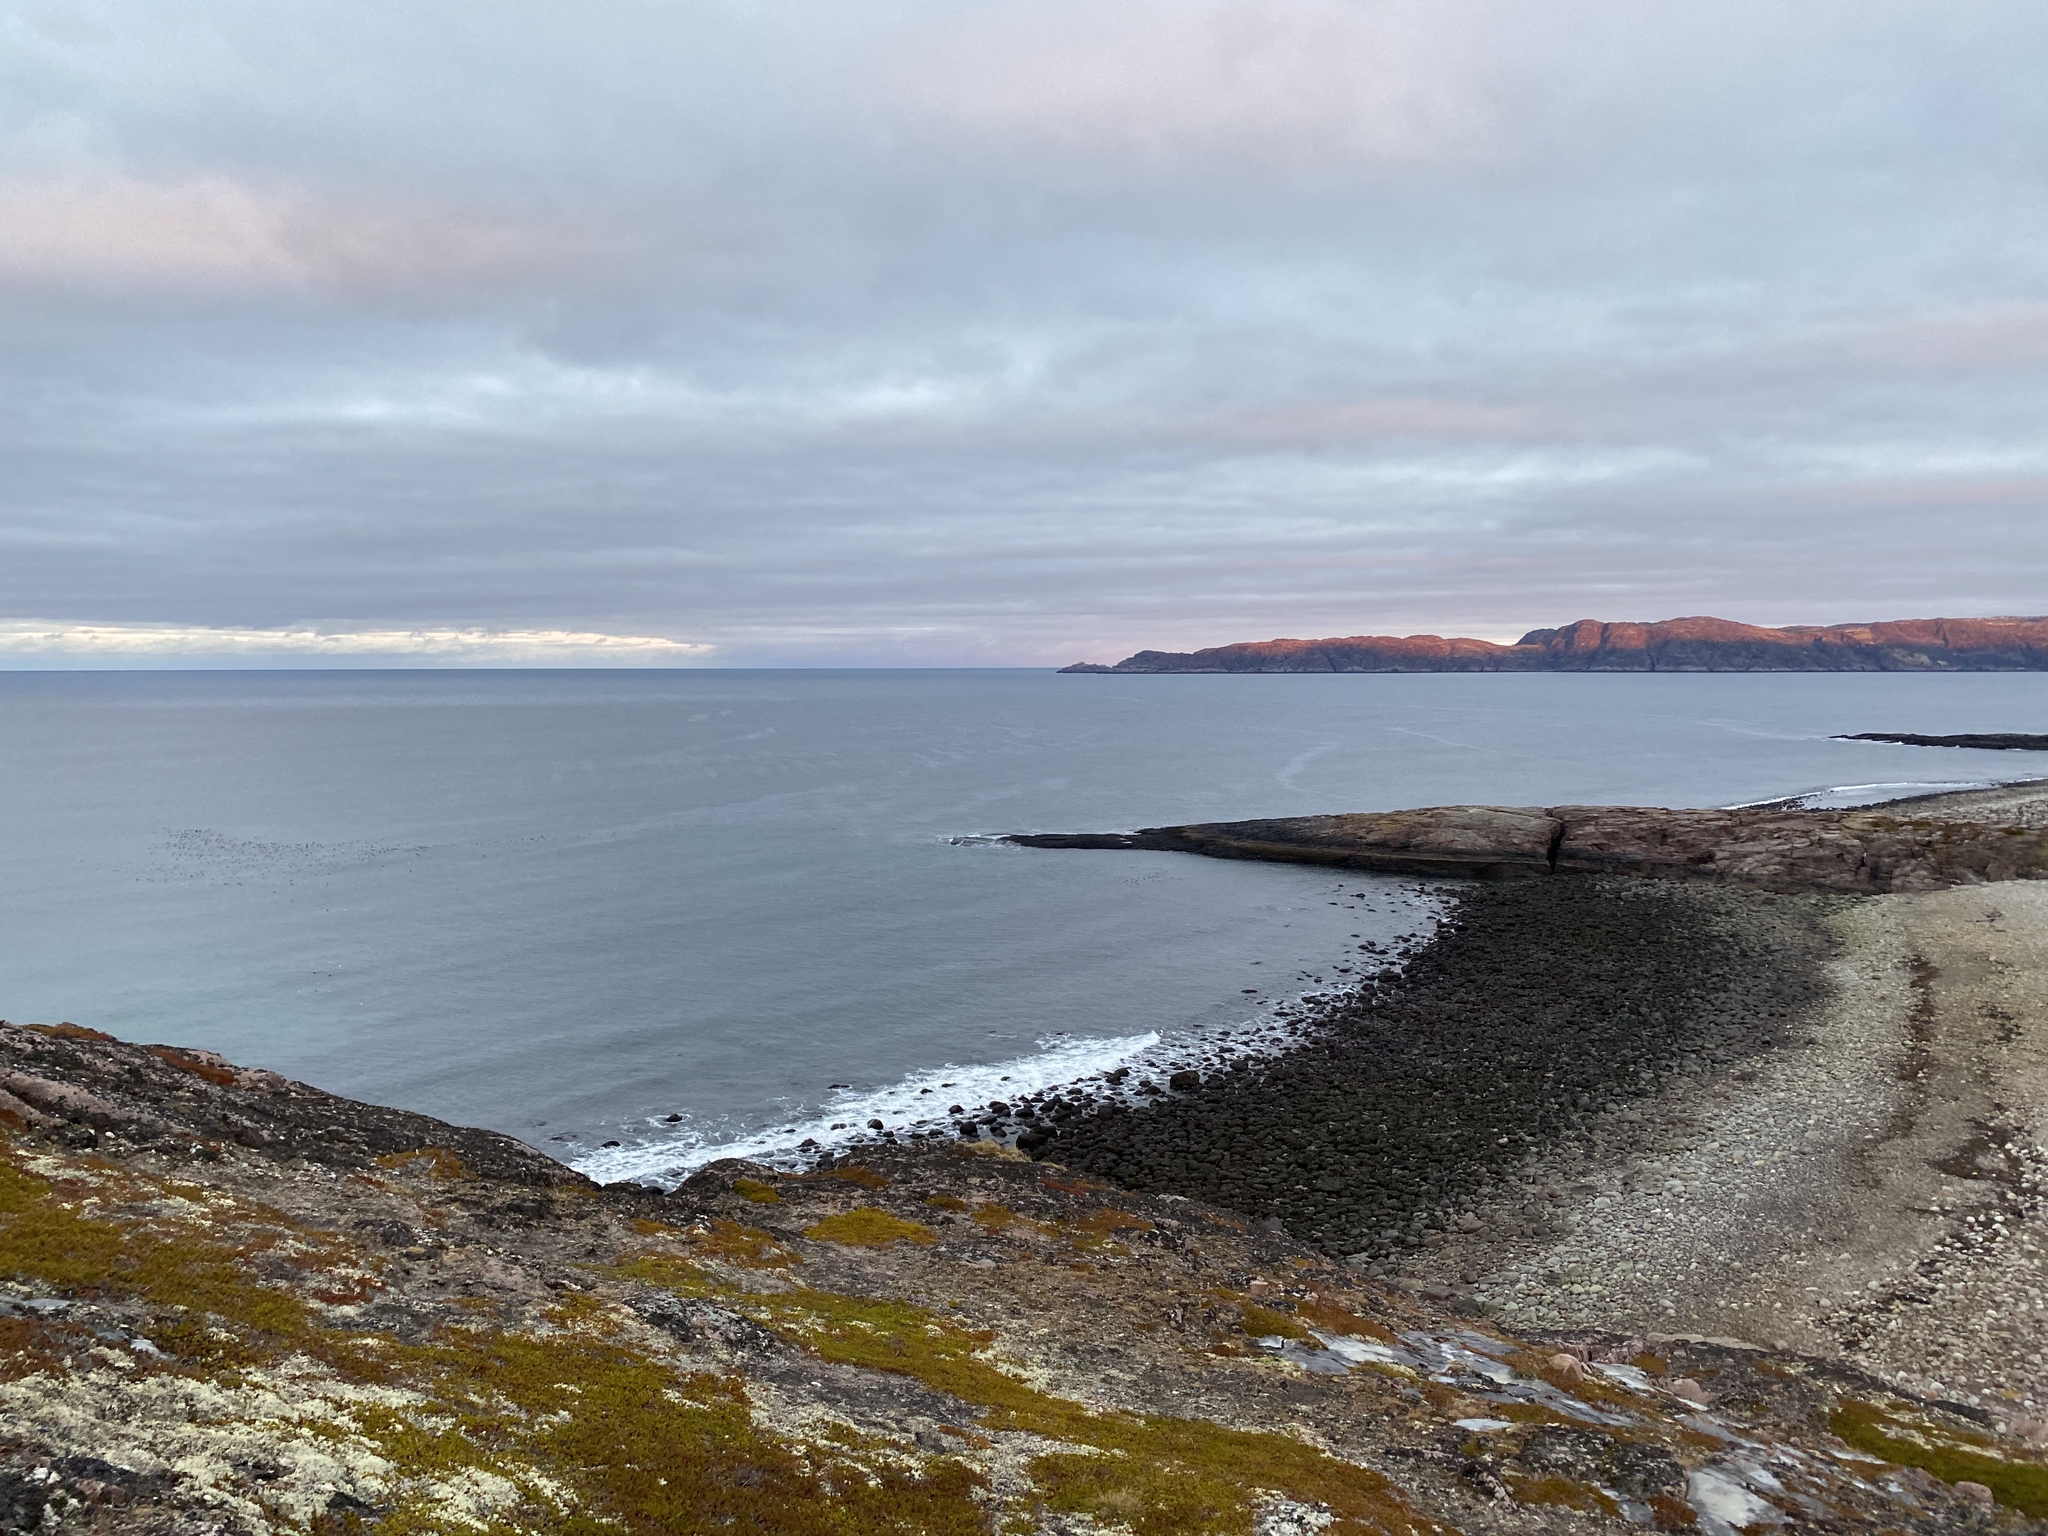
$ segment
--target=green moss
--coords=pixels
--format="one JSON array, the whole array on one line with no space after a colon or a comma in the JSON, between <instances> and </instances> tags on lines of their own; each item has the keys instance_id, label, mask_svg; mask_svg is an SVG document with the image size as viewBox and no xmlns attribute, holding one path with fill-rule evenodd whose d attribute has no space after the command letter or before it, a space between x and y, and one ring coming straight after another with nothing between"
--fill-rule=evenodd
<instances>
[{"instance_id":1,"label":"green moss","mask_svg":"<svg viewBox=\"0 0 2048 1536\"><path fill-rule=\"evenodd\" d=\"M1501 1474L1505 1486L1518 1504L1554 1507L1619 1519L1621 1511L1612 1498L1595 1487L1560 1476L1531 1477L1510 1469Z\"/></svg>"},{"instance_id":2,"label":"green moss","mask_svg":"<svg viewBox=\"0 0 2048 1536\"><path fill-rule=\"evenodd\" d=\"M992 1233L1000 1232L1022 1220L1015 1212L999 1204L985 1204L974 1209L971 1219L986 1231Z\"/></svg>"},{"instance_id":3,"label":"green moss","mask_svg":"<svg viewBox=\"0 0 2048 1536\"><path fill-rule=\"evenodd\" d=\"M804 1262L799 1255L779 1243L770 1233L723 1219L714 1219L705 1227L691 1229L682 1234L688 1245L687 1257L671 1253L647 1252L627 1257L606 1272L620 1278L642 1280L676 1290L686 1290L691 1294L707 1294L715 1287L696 1269L694 1261L709 1259L740 1268L781 1269L799 1266Z\"/></svg>"},{"instance_id":4,"label":"green moss","mask_svg":"<svg viewBox=\"0 0 2048 1536\"><path fill-rule=\"evenodd\" d=\"M769 1204L781 1203L781 1196L774 1186L763 1181L745 1177L734 1179L731 1187L733 1192L752 1203Z\"/></svg>"},{"instance_id":5,"label":"green moss","mask_svg":"<svg viewBox=\"0 0 2048 1536\"><path fill-rule=\"evenodd\" d=\"M937 1242L937 1234L925 1224L896 1217L875 1207L859 1207L852 1210L826 1217L806 1229L804 1235L810 1239L852 1246L885 1246L898 1240L927 1246Z\"/></svg>"},{"instance_id":6,"label":"green moss","mask_svg":"<svg viewBox=\"0 0 2048 1536\"><path fill-rule=\"evenodd\" d=\"M1155 1227L1151 1221L1128 1212L1112 1208L1104 1208L1074 1222L1062 1224L1060 1231L1076 1249L1086 1252L1128 1252L1123 1246L1115 1241L1117 1234L1127 1231L1151 1231Z\"/></svg>"},{"instance_id":7,"label":"green moss","mask_svg":"<svg viewBox=\"0 0 2048 1536\"><path fill-rule=\"evenodd\" d=\"M1313 1333L1288 1315L1252 1302L1239 1302L1242 1325L1246 1333L1256 1337L1281 1337L1300 1342L1320 1345Z\"/></svg>"},{"instance_id":8,"label":"green moss","mask_svg":"<svg viewBox=\"0 0 2048 1536\"><path fill-rule=\"evenodd\" d=\"M926 1197L923 1203L927 1206L943 1210L957 1212L969 1210L968 1202L958 1196L944 1192L938 1192Z\"/></svg>"},{"instance_id":9,"label":"green moss","mask_svg":"<svg viewBox=\"0 0 2048 1536\"><path fill-rule=\"evenodd\" d=\"M266 1245L260 1241L238 1247L181 1233L175 1236L83 1215L47 1184L0 1160L0 1274L75 1294L141 1299L161 1309L180 1309L218 1319L225 1329L211 1329L198 1322L165 1324L166 1335L183 1330L191 1347L210 1359L260 1358L281 1348L305 1347L313 1333L308 1305L294 1294L253 1283L244 1272L248 1256Z\"/></svg>"},{"instance_id":10,"label":"green moss","mask_svg":"<svg viewBox=\"0 0 2048 1536\"><path fill-rule=\"evenodd\" d=\"M738 1299L761 1319L829 1361L904 1374L985 1410L980 1429L1026 1431L1101 1453L1095 1456L1060 1453L1035 1463L1034 1476L1057 1507L1123 1521L1147 1536L1238 1536L1251 1530L1259 1490L1273 1490L1306 1502L1326 1504L1337 1517L1328 1536L1359 1536L1366 1532L1420 1532L1438 1529L1402 1505L1387 1480L1287 1436L1231 1429L1202 1420L1097 1412L1030 1387L977 1356L994 1336L957 1327L909 1304L802 1290L774 1296Z\"/></svg>"},{"instance_id":11,"label":"green moss","mask_svg":"<svg viewBox=\"0 0 2048 1536\"><path fill-rule=\"evenodd\" d=\"M579 1296L554 1309L549 1331L536 1335L464 1326L417 1346L320 1328L301 1299L247 1278L245 1258L282 1236L258 1225L243 1246L85 1215L48 1183L0 1160L0 1272L77 1293L142 1300L165 1313L151 1334L187 1369L223 1366L237 1372L292 1354L311 1354L348 1381L396 1384L424 1401L406 1409L362 1402L347 1409L359 1433L393 1466L393 1506L378 1525L389 1536L436 1536L450 1529L449 1515L428 1496L433 1484L471 1472L497 1473L523 1492L519 1506L490 1522L491 1532L591 1536L727 1528L790 1536L974 1536L984 1530L977 1474L956 1460L937 1457L906 1468L900 1455L865 1460L846 1450L804 1451L755 1428L738 1380L683 1373L621 1341L602 1301ZM767 1235L727 1225L711 1237L757 1254ZM37 1369L26 1333L0 1338L0 1351ZM338 1425L307 1423L306 1433L338 1435ZM262 1214L261 1207L243 1206L212 1219Z\"/></svg>"},{"instance_id":12,"label":"green moss","mask_svg":"<svg viewBox=\"0 0 2048 1536\"><path fill-rule=\"evenodd\" d=\"M1172 1536L1180 1532L1249 1530L1242 1489L1215 1474L1174 1463L1149 1462L1128 1457L1062 1453L1036 1458L1030 1470L1048 1505L1062 1511L1084 1514L1125 1525L1138 1536Z\"/></svg>"},{"instance_id":13,"label":"green moss","mask_svg":"<svg viewBox=\"0 0 2048 1536\"><path fill-rule=\"evenodd\" d=\"M1921 1468L1947 1483L1972 1480L1990 1489L1997 1502L2036 1519L2048 1514L2048 1468L2036 1463L2007 1461L1972 1448L1970 1443L1983 1444L1981 1438L1902 1421L1867 1403L1852 1400L1843 1403L1829 1416L1830 1429L1850 1447L1894 1464Z\"/></svg>"},{"instance_id":14,"label":"green moss","mask_svg":"<svg viewBox=\"0 0 2048 1536\"><path fill-rule=\"evenodd\" d=\"M921 1536L965 1536L982 1531L975 1473L957 1461L940 1458L915 1471L830 1450L803 1453L755 1428L739 1382L706 1374L683 1374L592 1331L599 1323L570 1309L559 1315L563 1330L540 1337L492 1333L452 1337L413 1356L408 1384L430 1383L434 1399L423 1416L368 1409L359 1416L363 1431L406 1478L439 1479L470 1469L496 1471L524 1487L531 1508L498 1528L570 1536L732 1529L798 1536L858 1536L869 1531ZM424 1536L446 1530L446 1519L418 1497L386 1516L378 1529L396 1536ZM421 1419L445 1419L447 1428L421 1428Z\"/></svg>"}]
</instances>

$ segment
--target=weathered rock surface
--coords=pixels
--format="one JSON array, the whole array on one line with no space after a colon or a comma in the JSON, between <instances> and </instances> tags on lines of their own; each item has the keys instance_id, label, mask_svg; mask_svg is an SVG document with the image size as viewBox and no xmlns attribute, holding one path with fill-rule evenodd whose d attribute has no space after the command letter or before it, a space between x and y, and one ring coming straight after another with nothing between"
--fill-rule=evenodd
<instances>
[{"instance_id":1,"label":"weathered rock surface","mask_svg":"<svg viewBox=\"0 0 2048 1536\"><path fill-rule=\"evenodd\" d=\"M1733 810L1600 806L1533 808L1464 806L1162 827L1115 834L1015 834L1007 840L1023 846L1052 849L1149 849L1271 861L1311 863L1378 872L1486 878L1582 873L1721 882L1773 892L1828 891L1866 895L2048 876L2048 828L1940 815L1904 805L1887 809L1827 811L1750 808Z\"/></svg>"},{"instance_id":2,"label":"weathered rock surface","mask_svg":"<svg viewBox=\"0 0 2048 1536\"><path fill-rule=\"evenodd\" d=\"M2041 1530L2048 1488L2038 1452L1961 1407L1926 1403L1835 1364L1722 1343L1576 1335L1535 1343L1375 1283L1276 1231L1204 1204L1128 1191L1054 1166L962 1150L878 1150L865 1163L792 1174L735 1163L706 1168L672 1195L589 1183L505 1139L337 1099L184 1052L209 1073L85 1031L0 1026L0 1068L66 1091L0 1142L0 1529L154 1533L327 1531L996 1533L1380 1534L1809 1526L1842 1531Z\"/></svg>"},{"instance_id":3,"label":"weathered rock surface","mask_svg":"<svg viewBox=\"0 0 2048 1536\"><path fill-rule=\"evenodd\" d=\"M1927 619L1834 626L1755 627L1706 616L1647 623L1606 623L1588 618L1562 628L1532 630L1511 647L1470 638L1363 636L1310 640L1284 639L1207 648L1190 653L1140 651L1115 665L1077 664L1060 670L1070 673L1442 672L1626 671L2004 671L2048 669L2048 618Z\"/></svg>"},{"instance_id":4,"label":"weathered rock surface","mask_svg":"<svg viewBox=\"0 0 2048 1536\"><path fill-rule=\"evenodd\" d=\"M1867 732L1841 735L1832 739L1868 741L1920 746L1986 750L2048 751L2048 735L2016 733L1967 733L1951 735L1928 735L1912 733L1885 733Z\"/></svg>"}]
</instances>

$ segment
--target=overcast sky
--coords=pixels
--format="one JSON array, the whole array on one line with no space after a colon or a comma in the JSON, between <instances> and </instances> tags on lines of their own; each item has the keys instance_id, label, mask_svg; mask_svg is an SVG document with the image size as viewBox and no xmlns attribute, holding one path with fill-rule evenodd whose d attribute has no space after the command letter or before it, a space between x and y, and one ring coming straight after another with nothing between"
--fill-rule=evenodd
<instances>
[{"instance_id":1,"label":"overcast sky","mask_svg":"<svg viewBox=\"0 0 2048 1536\"><path fill-rule=\"evenodd\" d=\"M1764 623L2048 611L2048 9L2035 0L1413 0L753 0L48 2L0 5L0 653L31 664L131 654L779 663L1041 664L1282 635L1436 631L1501 637L1573 619L1713 614Z\"/></svg>"}]
</instances>

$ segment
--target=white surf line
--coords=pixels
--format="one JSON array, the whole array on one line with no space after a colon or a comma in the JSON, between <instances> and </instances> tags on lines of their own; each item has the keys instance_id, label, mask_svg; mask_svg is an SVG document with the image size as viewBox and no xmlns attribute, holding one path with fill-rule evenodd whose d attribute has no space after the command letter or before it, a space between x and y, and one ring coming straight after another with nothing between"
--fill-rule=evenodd
<instances>
[{"instance_id":1,"label":"white surf line","mask_svg":"<svg viewBox=\"0 0 2048 1536\"><path fill-rule=\"evenodd\" d=\"M689 1134L662 1142L599 1150L572 1161L571 1166L600 1182L627 1180L677 1182L702 1165L723 1158L742 1158L775 1166L805 1164L826 1153L880 1138L932 1129L950 1133L953 1105L985 1115L987 1103L1039 1092L1113 1069L1159 1042L1156 1031L1113 1039L1046 1036L1041 1052L990 1064L944 1066L913 1074L878 1090L842 1092L798 1122L724 1141L706 1141Z\"/></svg>"},{"instance_id":2,"label":"white surf line","mask_svg":"<svg viewBox=\"0 0 2048 1536\"><path fill-rule=\"evenodd\" d=\"M1352 1000L1366 981L1397 972L1431 938L1452 904L1444 898L1419 887L1398 893L1409 904L1414 938L1389 937L1384 948L1316 966L1334 973L1339 962L1359 969L1338 979L1254 1005L1256 1012L1225 1025L1111 1038L1052 1035L1040 1038L1040 1052L991 1064L947 1065L913 1074L880 1089L849 1090L779 1126L721 1140L650 1116L635 1129L645 1138L630 1145L593 1149L566 1161L599 1183L630 1181L672 1186L708 1163L733 1157L773 1167L801 1168L860 1145L955 1135L955 1122L990 1120L992 1102L1015 1108L1019 1101L1079 1088L1091 1102L1141 1105L1160 1095L1173 1071L1193 1069L1206 1076L1234 1065L1281 1055L1319 1025L1326 1013ZM1011 1143L1030 1123L1011 1120L1000 1139ZM1104 1076L1123 1069L1120 1082Z\"/></svg>"}]
</instances>

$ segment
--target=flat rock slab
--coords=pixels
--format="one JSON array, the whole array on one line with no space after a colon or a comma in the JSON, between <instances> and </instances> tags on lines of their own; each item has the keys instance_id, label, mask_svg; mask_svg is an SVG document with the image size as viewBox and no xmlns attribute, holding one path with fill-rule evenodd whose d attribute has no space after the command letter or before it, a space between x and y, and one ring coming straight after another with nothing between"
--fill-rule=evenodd
<instances>
[{"instance_id":1,"label":"flat rock slab","mask_svg":"<svg viewBox=\"0 0 2048 1536\"><path fill-rule=\"evenodd\" d=\"M1869 732L1840 735L1832 739L1867 741L1920 746L1991 750L2011 750L2040 751L2048 750L2048 735L2017 733L1969 733L1950 735L1929 735L1913 733L1885 733Z\"/></svg>"},{"instance_id":2,"label":"flat rock slab","mask_svg":"<svg viewBox=\"0 0 2048 1536\"><path fill-rule=\"evenodd\" d=\"M1607 806L1518 807L1448 806L1379 813L1332 815L1162 827L1117 834L1018 834L1007 840L1029 848L1148 849L1271 861L1314 863L1387 873L1502 878L1572 872L1664 879L1715 880L1775 892L1827 891L1872 895L2048 876L2048 829L1873 810L1695 809Z\"/></svg>"}]
</instances>

